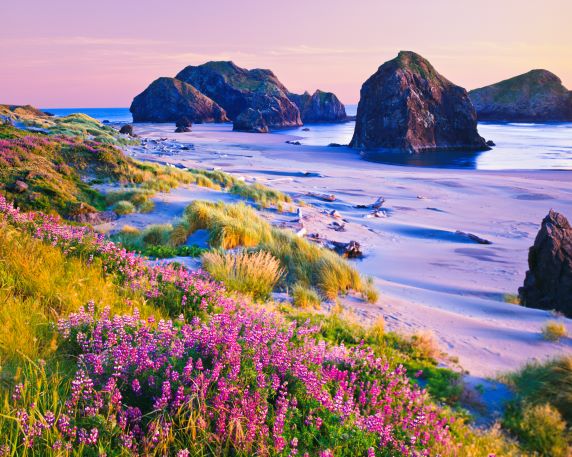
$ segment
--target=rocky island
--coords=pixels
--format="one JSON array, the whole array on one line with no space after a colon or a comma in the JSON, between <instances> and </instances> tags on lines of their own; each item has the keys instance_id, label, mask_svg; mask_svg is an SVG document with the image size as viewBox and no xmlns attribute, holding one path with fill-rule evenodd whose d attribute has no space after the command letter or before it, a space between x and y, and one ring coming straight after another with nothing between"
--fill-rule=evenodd
<instances>
[{"instance_id":1,"label":"rocky island","mask_svg":"<svg viewBox=\"0 0 572 457\"><path fill-rule=\"evenodd\" d=\"M298 108L287 96L288 91L271 70L261 69L249 70L239 67L232 62L221 62L213 61L197 66L188 66L177 74L176 78L187 83L191 84L204 94L211 98L226 110L230 118L234 120L249 108L260 112L268 127L273 128L293 127L303 125ZM250 131L249 126L240 121L238 126L242 129ZM244 121L254 117L250 115L246 115L241 117Z\"/></svg>"},{"instance_id":2,"label":"rocky island","mask_svg":"<svg viewBox=\"0 0 572 457\"><path fill-rule=\"evenodd\" d=\"M340 101L334 93L317 90L311 95L307 91L302 94L298 94L290 93L288 96L296 105L299 109L302 121L305 124L309 123L330 122L345 122L347 118L345 107Z\"/></svg>"},{"instance_id":3,"label":"rocky island","mask_svg":"<svg viewBox=\"0 0 572 457\"><path fill-rule=\"evenodd\" d=\"M177 122L181 117L185 117L196 123L209 122L224 122L228 120L225 110L210 98L204 95L191 85L174 78L162 77L154 81L140 94L134 98L130 108L134 122Z\"/></svg>"},{"instance_id":4,"label":"rocky island","mask_svg":"<svg viewBox=\"0 0 572 457\"><path fill-rule=\"evenodd\" d=\"M572 121L572 92L567 89L556 75L546 70L538 69L494 84L470 91L469 96L477 112L478 119L484 121L535 122L561 122Z\"/></svg>"},{"instance_id":5,"label":"rocky island","mask_svg":"<svg viewBox=\"0 0 572 457\"><path fill-rule=\"evenodd\" d=\"M418 54L408 51L401 51L396 58L385 63L364 83L361 89L354 134L350 146L357 149L370 149L387 151L416 153L428 151L468 150L485 150L489 148L477 130L477 116L465 89L454 84L438 73L428 61Z\"/></svg>"}]
</instances>

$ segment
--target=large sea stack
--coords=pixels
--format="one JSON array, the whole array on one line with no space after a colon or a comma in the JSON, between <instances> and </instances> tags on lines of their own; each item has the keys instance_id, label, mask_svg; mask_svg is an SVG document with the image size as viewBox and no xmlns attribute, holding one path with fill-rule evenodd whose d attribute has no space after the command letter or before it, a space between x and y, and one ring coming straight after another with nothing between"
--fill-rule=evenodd
<instances>
[{"instance_id":1,"label":"large sea stack","mask_svg":"<svg viewBox=\"0 0 572 457\"><path fill-rule=\"evenodd\" d=\"M557 76L546 70L532 70L532 71L491 85L470 91L469 96L477 112L479 120L490 121L531 122L572 121L572 92L565 88Z\"/></svg>"},{"instance_id":2,"label":"large sea stack","mask_svg":"<svg viewBox=\"0 0 572 457\"><path fill-rule=\"evenodd\" d=\"M542 222L541 228L535 240L534 245L530 248L528 257L529 269L526 274L524 285L519 289L520 303L527 307L558 311L572 318L572 228L564 215L551 210Z\"/></svg>"},{"instance_id":3,"label":"large sea stack","mask_svg":"<svg viewBox=\"0 0 572 457\"><path fill-rule=\"evenodd\" d=\"M250 108L261 113L266 124L271 128L291 127L302 125L299 109L287 96L288 91L271 70L259 69L249 70L239 67L232 62L216 61L197 66L189 66L177 74L176 78L190 84L224 108L232 120ZM249 117L246 112L244 116Z\"/></svg>"},{"instance_id":4,"label":"large sea stack","mask_svg":"<svg viewBox=\"0 0 572 457\"><path fill-rule=\"evenodd\" d=\"M484 140L477 132L477 116L465 89L452 83L438 73L428 61L414 52L401 51L396 58L385 63L362 85L356 119L356 126L350 146L361 149L416 153L428 151L471 150L484 150L489 149Z\"/></svg>"},{"instance_id":5,"label":"large sea stack","mask_svg":"<svg viewBox=\"0 0 572 457\"><path fill-rule=\"evenodd\" d=\"M175 122L184 116L194 123L209 122L223 122L228 121L226 113L217 103L197 90L191 85L173 78L161 77L149 85L142 93L135 97L130 108L134 122Z\"/></svg>"},{"instance_id":6,"label":"large sea stack","mask_svg":"<svg viewBox=\"0 0 572 457\"><path fill-rule=\"evenodd\" d=\"M337 122L345 122L347 118L345 107L340 101L334 93L317 90L311 95L307 91L303 94L288 94L289 98L296 104L300 112L301 118L303 123Z\"/></svg>"}]
</instances>

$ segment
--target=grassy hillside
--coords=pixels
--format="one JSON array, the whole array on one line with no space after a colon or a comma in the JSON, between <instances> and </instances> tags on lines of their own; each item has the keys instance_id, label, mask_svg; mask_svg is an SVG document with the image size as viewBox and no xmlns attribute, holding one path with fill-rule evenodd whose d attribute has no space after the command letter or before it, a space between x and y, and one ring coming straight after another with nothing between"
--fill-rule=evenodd
<instances>
[{"instance_id":1,"label":"grassy hillside","mask_svg":"<svg viewBox=\"0 0 572 457\"><path fill-rule=\"evenodd\" d=\"M234 455L304 455L339 456L458 455L460 445L463 455L523 455L497 431L473 432L461 416L436 402L436 397L452 394L445 389L456 375L435 366L435 362L410 341L383 331L383 325L364 328L338 310L326 315L298 311L286 305L253 306L229 298L222 287L202 275L171 267L147 267L144 261L81 227L70 227L50 217L20 213L0 197L2 265L2 297L10 302L0 339L3 384L0 393L0 445L5 455L31 456L82 455ZM428 386L429 394L417 387L417 379ZM94 303L73 312L84 301ZM153 312L155 319L141 319Z\"/></svg>"}]
</instances>

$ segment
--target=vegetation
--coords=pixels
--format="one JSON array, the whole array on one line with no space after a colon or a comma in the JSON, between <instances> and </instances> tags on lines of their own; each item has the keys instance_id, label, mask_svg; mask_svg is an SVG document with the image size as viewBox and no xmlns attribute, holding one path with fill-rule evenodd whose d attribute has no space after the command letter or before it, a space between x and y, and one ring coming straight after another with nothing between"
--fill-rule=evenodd
<instances>
[{"instance_id":1,"label":"vegetation","mask_svg":"<svg viewBox=\"0 0 572 457\"><path fill-rule=\"evenodd\" d=\"M3 316L1 343L3 387L0 391L0 447L8 455L112 455L223 455L244 456L262 452L267 455L380 456L412 455L416 453L475 456L500 455L529 455L503 436L497 427L489 431L473 431L466 423L465 415L437 405L431 398L443 397L453 406L450 387L460 375L440 367L413 343L385 330L382 320L366 329L338 305L330 314L319 314L280 304L268 304L262 309L241 305L205 276L172 266L148 267L141 259L81 227L71 227L47 216L23 214L0 198L2 249L1 293L12 297L13 305ZM71 308L92 296L93 304L66 317ZM416 383L423 383L430 395L420 390ZM156 319L144 319L152 311ZM31 299L37 304L30 313ZM37 308L40 318L33 320Z\"/></svg>"},{"instance_id":2,"label":"vegetation","mask_svg":"<svg viewBox=\"0 0 572 457\"><path fill-rule=\"evenodd\" d=\"M360 275L350 264L335 253L312 243L288 231L275 228L259 216L253 208L242 203L231 205L198 201L194 201L185 211L185 220L181 226L190 234L199 229L207 229L210 233L210 245L217 248L230 249L239 247L252 248L270 253L279 260L285 271L284 281L288 284L300 283L308 285L315 283L327 298L335 299L339 293L365 290Z\"/></svg>"},{"instance_id":3,"label":"vegetation","mask_svg":"<svg viewBox=\"0 0 572 457\"><path fill-rule=\"evenodd\" d=\"M567 336L567 331L566 327L563 323L555 321L548 321L542 329L542 333L544 340L556 342Z\"/></svg>"},{"instance_id":4,"label":"vegetation","mask_svg":"<svg viewBox=\"0 0 572 457\"><path fill-rule=\"evenodd\" d=\"M241 250L233 253L208 252L203 255L203 268L210 273L214 279L223 282L228 290L241 292L242 294L251 296L254 300L265 300L269 298L272 291L284 273L278 260L268 253L263 251L251 252Z\"/></svg>"},{"instance_id":5,"label":"vegetation","mask_svg":"<svg viewBox=\"0 0 572 457\"><path fill-rule=\"evenodd\" d=\"M321 300L319 294L314 288L308 287L300 283L295 283L292 288L291 293L294 306L304 309L319 309L321 304Z\"/></svg>"}]
</instances>

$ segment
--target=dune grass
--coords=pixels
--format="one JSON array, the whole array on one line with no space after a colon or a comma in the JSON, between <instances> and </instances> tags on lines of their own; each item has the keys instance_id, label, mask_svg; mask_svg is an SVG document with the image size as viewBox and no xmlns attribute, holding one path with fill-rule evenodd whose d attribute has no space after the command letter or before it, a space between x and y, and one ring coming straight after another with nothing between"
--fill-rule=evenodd
<instances>
[{"instance_id":1,"label":"dune grass","mask_svg":"<svg viewBox=\"0 0 572 457\"><path fill-rule=\"evenodd\" d=\"M185 221L183 225L190 234L199 229L207 229L210 233L210 245L216 248L231 249L239 247L256 249L268 252L278 259L285 270L284 280L287 285L299 282L306 285L315 284L323 295L330 299L335 299L339 293L347 293L353 291L361 292L364 288L364 282L355 268L335 253L310 242L289 231L276 228L260 217L252 207L242 203L231 205L198 201L194 201L185 211Z\"/></svg>"},{"instance_id":2,"label":"dune grass","mask_svg":"<svg viewBox=\"0 0 572 457\"><path fill-rule=\"evenodd\" d=\"M243 250L233 253L227 253L215 251L204 253L203 258L203 268L210 273L213 278L224 283L228 290L240 292L245 295L251 296L254 300L264 300L268 299L272 291L284 273L279 261L268 252L260 251L249 252Z\"/></svg>"},{"instance_id":3,"label":"dune grass","mask_svg":"<svg viewBox=\"0 0 572 457\"><path fill-rule=\"evenodd\" d=\"M566 337L567 337L567 331L566 326L562 322L554 321L549 321L545 324L541 330L543 338L548 341L557 342Z\"/></svg>"},{"instance_id":4,"label":"dune grass","mask_svg":"<svg viewBox=\"0 0 572 457\"><path fill-rule=\"evenodd\" d=\"M304 309L318 309L321 304L321 299L318 292L314 288L308 287L301 283L297 283L292 286L291 294L294 306Z\"/></svg>"}]
</instances>

